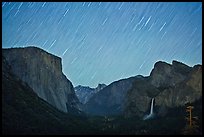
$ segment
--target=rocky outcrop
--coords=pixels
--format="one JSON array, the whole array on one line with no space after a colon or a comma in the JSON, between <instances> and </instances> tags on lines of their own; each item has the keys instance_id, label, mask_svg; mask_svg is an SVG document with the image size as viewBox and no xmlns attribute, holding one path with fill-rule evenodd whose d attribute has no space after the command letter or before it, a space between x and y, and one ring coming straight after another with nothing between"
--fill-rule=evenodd
<instances>
[{"instance_id":1,"label":"rocky outcrop","mask_svg":"<svg viewBox=\"0 0 204 137\"><path fill-rule=\"evenodd\" d=\"M84 106L83 110L88 113L90 114L97 115L110 115L121 114L124 108L124 98L128 90L131 88L132 84L136 77L132 77L130 78L124 79L117 81L114 82L104 88L97 93L93 95L90 99Z\"/></svg>"},{"instance_id":2,"label":"rocky outcrop","mask_svg":"<svg viewBox=\"0 0 204 137\"><path fill-rule=\"evenodd\" d=\"M161 87L174 86L178 83L184 80L187 76L191 70L191 67L188 66L180 62L174 61L173 60L172 65L168 64L164 62L158 61L160 62L155 63L154 67L151 73L150 74L150 78L149 76L150 82L151 84L156 87Z\"/></svg>"},{"instance_id":3,"label":"rocky outcrop","mask_svg":"<svg viewBox=\"0 0 204 137\"><path fill-rule=\"evenodd\" d=\"M105 87L107 86L104 84L97 84L99 85L95 88L91 88L87 86L82 86L80 85L74 88L76 94L80 102L83 104L87 103L92 96L101 90Z\"/></svg>"},{"instance_id":4,"label":"rocky outcrop","mask_svg":"<svg viewBox=\"0 0 204 137\"><path fill-rule=\"evenodd\" d=\"M154 67L152 71L149 76L142 79L136 79L131 89L128 91L125 102L125 110L124 112L126 116L134 116L132 115L143 116L149 110L151 98L155 97L155 106L157 109L157 113L161 116L165 114L168 109L169 108L183 106L187 103L196 101L202 97L202 65L195 65L194 67L190 67L182 63L177 61L172 61L172 65L164 62L158 61L160 62L155 63Z\"/></svg>"},{"instance_id":5,"label":"rocky outcrop","mask_svg":"<svg viewBox=\"0 0 204 137\"><path fill-rule=\"evenodd\" d=\"M178 83L174 86L169 87L163 90L156 98L156 105L160 106L163 105L170 107L174 107L181 106L189 102L194 102L194 101L199 99L202 95L202 67L201 65L198 65L194 66L188 74L187 74L185 79L179 83Z\"/></svg>"},{"instance_id":6,"label":"rocky outcrop","mask_svg":"<svg viewBox=\"0 0 204 137\"><path fill-rule=\"evenodd\" d=\"M65 112L69 112L68 108L69 109L74 108L72 107L77 107L78 101L78 100L75 94L74 89L71 82L70 82L62 72L61 58L60 58L49 53L43 50L36 47L27 47L25 48L18 48L2 49L3 56L11 67L12 67L13 73L19 77L22 81L27 83L39 97L43 99L60 110Z\"/></svg>"}]
</instances>

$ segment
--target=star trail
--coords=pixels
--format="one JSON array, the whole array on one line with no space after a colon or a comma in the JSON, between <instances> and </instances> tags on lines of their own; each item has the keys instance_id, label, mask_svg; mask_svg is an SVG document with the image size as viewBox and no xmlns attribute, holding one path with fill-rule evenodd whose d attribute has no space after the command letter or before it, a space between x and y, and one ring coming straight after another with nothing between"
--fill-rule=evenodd
<instances>
[{"instance_id":1,"label":"star trail","mask_svg":"<svg viewBox=\"0 0 204 137\"><path fill-rule=\"evenodd\" d=\"M200 2L139 2L2 2L2 48L36 46L62 58L63 71L69 80L71 80L74 86L81 85L95 87L100 83L110 84L112 82L119 79L139 75L149 75L156 61L161 60L170 63L175 59L191 66L198 64L202 64L202 3Z\"/></svg>"}]
</instances>

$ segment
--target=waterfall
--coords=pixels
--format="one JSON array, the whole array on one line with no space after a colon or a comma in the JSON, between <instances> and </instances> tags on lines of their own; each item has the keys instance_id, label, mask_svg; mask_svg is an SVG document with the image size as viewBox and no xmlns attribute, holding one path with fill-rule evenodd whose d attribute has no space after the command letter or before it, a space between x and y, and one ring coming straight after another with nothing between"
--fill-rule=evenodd
<instances>
[{"instance_id":1,"label":"waterfall","mask_svg":"<svg viewBox=\"0 0 204 137\"><path fill-rule=\"evenodd\" d=\"M153 106L154 98L152 98L151 103L151 108L149 116L150 115L154 114L153 113Z\"/></svg>"},{"instance_id":2,"label":"waterfall","mask_svg":"<svg viewBox=\"0 0 204 137\"><path fill-rule=\"evenodd\" d=\"M152 98L151 101L150 113L149 114L144 116L143 120L146 120L152 118L154 115L153 109L154 105L154 98Z\"/></svg>"}]
</instances>

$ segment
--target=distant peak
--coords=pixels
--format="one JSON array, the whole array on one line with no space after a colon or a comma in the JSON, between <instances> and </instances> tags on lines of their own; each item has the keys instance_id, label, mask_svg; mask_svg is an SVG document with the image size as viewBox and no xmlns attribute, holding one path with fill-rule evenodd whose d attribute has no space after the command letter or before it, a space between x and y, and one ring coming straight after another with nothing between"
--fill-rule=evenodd
<instances>
[{"instance_id":1,"label":"distant peak","mask_svg":"<svg viewBox=\"0 0 204 137\"><path fill-rule=\"evenodd\" d=\"M85 86L79 85L74 88L91 88L89 86Z\"/></svg>"},{"instance_id":2,"label":"distant peak","mask_svg":"<svg viewBox=\"0 0 204 137\"><path fill-rule=\"evenodd\" d=\"M107 86L106 84L100 84L100 82L96 88L97 89L101 89Z\"/></svg>"}]
</instances>

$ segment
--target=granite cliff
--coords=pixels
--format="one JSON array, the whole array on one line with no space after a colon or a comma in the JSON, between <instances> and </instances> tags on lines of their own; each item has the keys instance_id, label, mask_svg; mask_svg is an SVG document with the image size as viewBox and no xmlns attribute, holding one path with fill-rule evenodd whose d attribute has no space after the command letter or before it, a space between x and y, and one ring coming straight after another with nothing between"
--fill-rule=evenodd
<instances>
[{"instance_id":1,"label":"granite cliff","mask_svg":"<svg viewBox=\"0 0 204 137\"><path fill-rule=\"evenodd\" d=\"M17 76L13 72L12 67L8 63L4 57L2 59L2 134L5 135L53 135L81 134L86 133L92 131L92 126L91 125L84 115L76 115L72 113L66 113L61 111L38 96L28 84L24 82Z\"/></svg>"},{"instance_id":2,"label":"granite cliff","mask_svg":"<svg viewBox=\"0 0 204 137\"><path fill-rule=\"evenodd\" d=\"M39 48L35 47L28 47L24 48L18 48L2 49L2 52L3 56L8 63L11 67L13 71L13 73L17 76L24 82L28 84L38 96L46 101L50 104L62 111L64 112L68 112L72 110L74 108L78 108L78 103L79 103L78 99L75 94L74 89L72 84L66 77L62 72L61 58L60 58L49 53Z\"/></svg>"},{"instance_id":3,"label":"granite cliff","mask_svg":"<svg viewBox=\"0 0 204 137\"><path fill-rule=\"evenodd\" d=\"M155 98L155 107L158 115L163 116L168 112L168 108L172 108L182 106L186 105L185 104L194 102L202 97L202 65L197 65L190 67L182 63L177 61L172 61L172 65L164 62L158 61L160 62L155 63L154 67L149 76L141 79L136 79L132 87L128 92L126 96L125 105L125 110L124 112L126 116L132 116L136 115L141 117L149 110L151 98Z\"/></svg>"}]
</instances>

